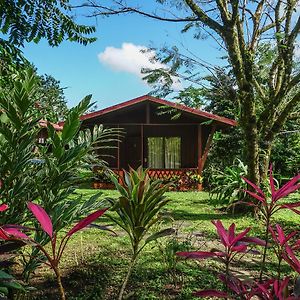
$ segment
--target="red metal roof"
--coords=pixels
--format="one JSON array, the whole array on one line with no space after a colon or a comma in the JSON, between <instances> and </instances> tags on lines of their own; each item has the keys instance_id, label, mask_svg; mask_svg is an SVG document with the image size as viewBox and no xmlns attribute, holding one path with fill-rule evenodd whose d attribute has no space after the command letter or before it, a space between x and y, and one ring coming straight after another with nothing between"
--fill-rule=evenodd
<instances>
[{"instance_id":1,"label":"red metal roof","mask_svg":"<svg viewBox=\"0 0 300 300\"><path fill-rule=\"evenodd\" d=\"M81 116L81 121L85 120L90 119L107 114L108 113L113 112L120 109L128 107L141 102L148 101L162 105L167 106L186 112L190 113L197 116L203 117L209 119L214 120L221 123L233 126L237 126L237 121L223 117L210 113L196 109L191 108L181 104L176 103L155 97L147 95L143 95L143 96L135 98L131 100L120 103L98 111L89 113ZM58 124L62 125L61 123Z\"/></svg>"}]
</instances>

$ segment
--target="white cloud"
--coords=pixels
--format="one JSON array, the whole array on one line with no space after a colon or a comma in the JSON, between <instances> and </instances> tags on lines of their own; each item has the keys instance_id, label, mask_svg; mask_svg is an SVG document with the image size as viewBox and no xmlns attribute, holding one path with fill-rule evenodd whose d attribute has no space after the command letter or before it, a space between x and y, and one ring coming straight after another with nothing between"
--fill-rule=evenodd
<instances>
[{"instance_id":1,"label":"white cloud","mask_svg":"<svg viewBox=\"0 0 300 300\"><path fill-rule=\"evenodd\" d=\"M118 71L127 72L135 75L141 79L146 75L141 72L142 68L152 69L156 69L161 68L168 69L167 65L165 65L157 61L153 60L155 55L155 51L151 50L144 46L138 45L131 43L123 43L121 48L111 47L106 47L104 51L98 54L98 58L100 62L108 66L113 70ZM181 84L178 78L174 76L173 81L173 89L178 90L182 88Z\"/></svg>"}]
</instances>

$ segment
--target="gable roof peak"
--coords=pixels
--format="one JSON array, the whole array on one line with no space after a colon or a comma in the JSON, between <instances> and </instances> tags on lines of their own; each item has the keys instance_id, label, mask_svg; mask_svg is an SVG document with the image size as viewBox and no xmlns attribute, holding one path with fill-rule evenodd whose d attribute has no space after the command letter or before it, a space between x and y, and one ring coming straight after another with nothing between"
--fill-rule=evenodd
<instances>
[{"instance_id":1,"label":"gable roof peak","mask_svg":"<svg viewBox=\"0 0 300 300\"><path fill-rule=\"evenodd\" d=\"M146 94L136 98L114 105L97 111L86 114L81 117L81 121L94 118L100 116L128 107L132 106L139 103L147 101L164 106L168 106L179 110L188 113L215 121L224 125L236 126L237 122L234 120L216 115L208 112L186 106L182 104L163 99Z\"/></svg>"}]
</instances>

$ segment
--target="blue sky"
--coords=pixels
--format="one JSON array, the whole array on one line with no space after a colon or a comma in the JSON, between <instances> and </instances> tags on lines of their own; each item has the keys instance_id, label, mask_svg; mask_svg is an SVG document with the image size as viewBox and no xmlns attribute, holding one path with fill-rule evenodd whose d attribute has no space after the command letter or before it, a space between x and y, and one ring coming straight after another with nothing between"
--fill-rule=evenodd
<instances>
[{"instance_id":1,"label":"blue sky","mask_svg":"<svg viewBox=\"0 0 300 300\"><path fill-rule=\"evenodd\" d=\"M165 44L172 46L182 44L203 59L213 63L221 55L213 41L209 40L196 41L191 34L180 34L182 25L159 22L135 15L122 16L93 20L82 17L78 20L82 23L95 22L98 30L95 35L98 39L95 43L85 46L65 41L59 46L55 48L49 47L46 42L42 41L38 44L31 43L26 45L23 50L25 57L31 61L38 69L39 74L49 74L60 80L63 87L67 87L65 94L70 107L76 105L86 94L91 94L99 109L105 107L146 94L152 90L140 78L133 67L138 62L134 59L141 54L134 55L131 51L136 47L153 45L159 47ZM102 61L98 58L102 52Z\"/></svg>"}]
</instances>

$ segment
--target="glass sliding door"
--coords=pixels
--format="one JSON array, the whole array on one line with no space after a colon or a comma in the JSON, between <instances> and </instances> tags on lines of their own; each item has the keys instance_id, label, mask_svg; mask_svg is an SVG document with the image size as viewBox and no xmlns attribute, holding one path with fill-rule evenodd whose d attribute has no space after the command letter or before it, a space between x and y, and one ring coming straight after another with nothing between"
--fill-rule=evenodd
<instances>
[{"instance_id":1,"label":"glass sliding door","mask_svg":"<svg viewBox=\"0 0 300 300\"><path fill-rule=\"evenodd\" d=\"M148 140L148 165L150 168L154 168L159 169L164 168L164 138L162 137L149 137Z\"/></svg>"},{"instance_id":2,"label":"glass sliding door","mask_svg":"<svg viewBox=\"0 0 300 300\"><path fill-rule=\"evenodd\" d=\"M177 169L181 167L181 137L148 137L148 167L155 169Z\"/></svg>"},{"instance_id":3,"label":"glass sliding door","mask_svg":"<svg viewBox=\"0 0 300 300\"><path fill-rule=\"evenodd\" d=\"M169 138L165 138L165 152L164 150L165 156L165 168L168 169L177 169L181 167L181 141L180 137L167 137Z\"/></svg>"}]
</instances>

